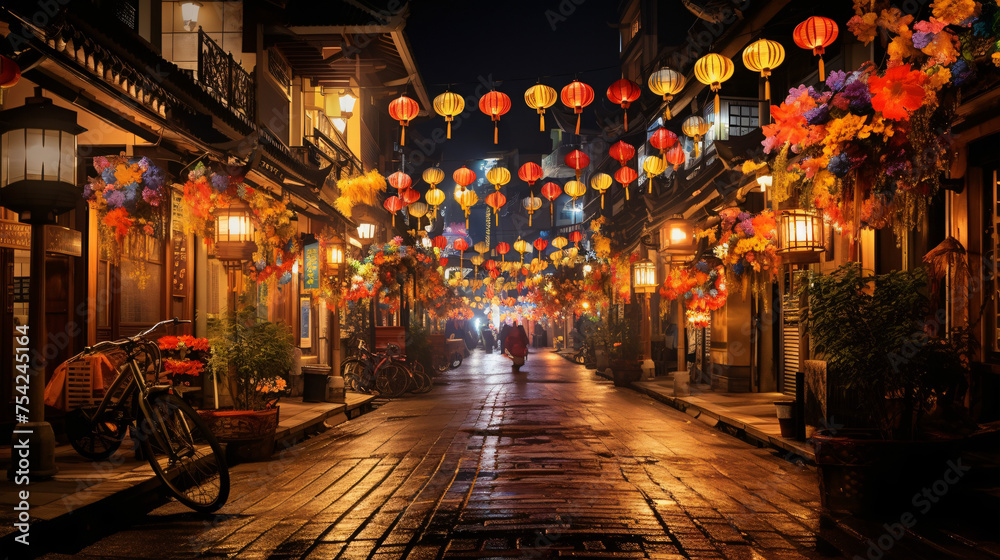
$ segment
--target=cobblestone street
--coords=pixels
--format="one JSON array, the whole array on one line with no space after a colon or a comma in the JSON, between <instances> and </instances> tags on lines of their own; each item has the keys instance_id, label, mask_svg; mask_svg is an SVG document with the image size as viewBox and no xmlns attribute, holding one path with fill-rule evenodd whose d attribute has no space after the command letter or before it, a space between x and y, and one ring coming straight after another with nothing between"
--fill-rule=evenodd
<instances>
[{"instance_id":1,"label":"cobblestone street","mask_svg":"<svg viewBox=\"0 0 1000 560\"><path fill-rule=\"evenodd\" d=\"M587 370L546 351L533 354L521 375L512 375L507 359L477 351L458 369L439 375L433 392L389 402L374 412L332 429L276 456L271 462L235 466L231 501L209 522L174 502L158 509L129 527L81 551L80 558L159 557L319 558L610 557L776 559L825 557L818 550L818 502L815 470L798 466L716 431L685 415L627 389L618 389Z\"/></svg>"}]
</instances>

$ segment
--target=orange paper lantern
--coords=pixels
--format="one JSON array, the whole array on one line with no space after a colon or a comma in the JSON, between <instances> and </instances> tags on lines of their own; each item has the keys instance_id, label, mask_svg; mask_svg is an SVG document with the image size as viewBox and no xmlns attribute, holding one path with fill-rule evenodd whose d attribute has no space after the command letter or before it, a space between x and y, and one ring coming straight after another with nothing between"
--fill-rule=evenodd
<instances>
[{"instance_id":1,"label":"orange paper lantern","mask_svg":"<svg viewBox=\"0 0 1000 560\"><path fill-rule=\"evenodd\" d=\"M616 171L614 177L616 181L623 185L626 195L626 200L629 200L629 196L628 185L637 179L638 175L636 171L628 167L623 167Z\"/></svg>"},{"instance_id":2,"label":"orange paper lantern","mask_svg":"<svg viewBox=\"0 0 1000 560\"><path fill-rule=\"evenodd\" d=\"M666 152L665 157L667 162L673 165L673 169L677 170L679 166L684 164L686 159L686 154L682 145L678 143Z\"/></svg>"},{"instance_id":3,"label":"orange paper lantern","mask_svg":"<svg viewBox=\"0 0 1000 560\"><path fill-rule=\"evenodd\" d=\"M440 235L435 237L432 241L433 246L439 249L443 249L447 247L447 239L444 235Z\"/></svg>"},{"instance_id":4,"label":"orange paper lantern","mask_svg":"<svg viewBox=\"0 0 1000 560\"><path fill-rule=\"evenodd\" d=\"M576 178L579 181L582 169L586 168L590 162L589 157L583 152L579 150L573 150L566 155L564 159L566 165L573 169L574 169Z\"/></svg>"},{"instance_id":5,"label":"orange paper lantern","mask_svg":"<svg viewBox=\"0 0 1000 560\"><path fill-rule=\"evenodd\" d=\"M563 88L560 96L564 105L573 109L577 117L575 133L580 134L580 117L583 108L593 102L594 98L594 91L590 86L579 81L575 80Z\"/></svg>"},{"instance_id":6,"label":"orange paper lantern","mask_svg":"<svg viewBox=\"0 0 1000 560\"><path fill-rule=\"evenodd\" d=\"M519 167L518 176L522 181L526 182L529 186L533 186L534 183L543 177L543 170L540 165L533 162L528 162Z\"/></svg>"},{"instance_id":7,"label":"orange paper lantern","mask_svg":"<svg viewBox=\"0 0 1000 560\"><path fill-rule=\"evenodd\" d=\"M468 187L471 184L477 179L476 173L464 165L453 173L453 178L457 184L464 188Z\"/></svg>"},{"instance_id":8,"label":"orange paper lantern","mask_svg":"<svg viewBox=\"0 0 1000 560\"><path fill-rule=\"evenodd\" d=\"M405 129L411 120L415 118L419 112L419 106L416 101L402 94L399 98L393 100L389 105L389 112L391 117L400 122L401 128L401 146L405 146Z\"/></svg>"},{"instance_id":9,"label":"orange paper lantern","mask_svg":"<svg viewBox=\"0 0 1000 560\"><path fill-rule=\"evenodd\" d=\"M562 194L562 190L560 186L552 181L542 186L541 194L550 201L550 216L554 226L554 201Z\"/></svg>"},{"instance_id":10,"label":"orange paper lantern","mask_svg":"<svg viewBox=\"0 0 1000 560\"><path fill-rule=\"evenodd\" d=\"M839 31L836 22L828 17L812 16L796 26L793 32L793 39L797 46L804 49L811 49L814 55L819 56L819 80L825 82L825 70L822 56L825 52L825 48L834 43L838 36Z\"/></svg>"},{"instance_id":11,"label":"orange paper lantern","mask_svg":"<svg viewBox=\"0 0 1000 560\"><path fill-rule=\"evenodd\" d=\"M506 94L496 91L491 91L484 95L479 102L479 107L482 112L491 118L494 123L494 144L498 144L498 127L499 117L508 112L511 107L511 103L510 99Z\"/></svg>"},{"instance_id":12,"label":"orange paper lantern","mask_svg":"<svg viewBox=\"0 0 1000 560\"><path fill-rule=\"evenodd\" d=\"M539 254L545 250L548 245L547 240L540 238L533 241L533 246L538 250Z\"/></svg>"},{"instance_id":13,"label":"orange paper lantern","mask_svg":"<svg viewBox=\"0 0 1000 560\"><path fill-rule=\"evenodd\" d=\"M492 208L493 208L497 226L499 225L498 218L498 210L506 203L506 197L498 191L490 194L486 197L486 204Z\"/></svg>"},{"instance_id":14,"label":"orange paper lantern","mask_svg":"<svg viewBox=\"0 0 1000 560\"><path fill-rule=\"evenodd\" d=\"M395 225L395 213L401 210L404 205L403 201L400 197L396 196L390 196L385 200L383 204L386 210L392 214L392 220L393 228Z\"/></svg>"},{"instance_id":15,"label":"orange paper lantern","mask_svg":"<svg viewBox=\"0 0 1000 560\"><path fill-rule=\"evenodd\" d=\"M668 149L677 143L678 139L677 135L671 131L664 128L660 128L649 137L650 144L659 151L661 155Z\"/></svg>"},{"instance_id":16,"label":"orange paper lantern","mask_svg":"<svg viewBox=\"0 0 1000 560\"><path fill-rule=\"evenodd\" d=\"M410 188L412 184L412 180L409 175L400 171L398 171L391 174L387 179L388 183L396 189L401 191Z\"/></svg>"},{"instance_id":17,"label":"orange paper lantern","mask_svg":"<svg viewBox=\"0 0 1000 560\"><path fill-rule=\"evenodd\" d=\"M505 256L510 250L510 245L505 242L501 242L496 245L495 251L502 256L503 263L505 261Z\"/></svg>"},{"instance_id":18,"label":"orange paper lantern","mask_svg":"<svg viewBox=\"0 0 1000 560\"><path fill-rule=\"evenodd\" d=\"M636 151L633 146L623 141L619 141L613 144L609 150L609 154L623 166L627 165L628 161L635 156Z\"/></svg>"},{"instance_id":19,"label":"orange paper lantern","mask_svg":"<svg viewBox=\"0 0 1000 560\"><path fill-rule=\"evenodd\" d=\"M627 133L628 127L628 121L627 110L632 102L636 101L639 97L641 92L640 86L628 79L623 78L614 82L609 88L607 92L607 96L612 102L622 107L624 116L624 129Z\"/></svg>"}]
</instances>

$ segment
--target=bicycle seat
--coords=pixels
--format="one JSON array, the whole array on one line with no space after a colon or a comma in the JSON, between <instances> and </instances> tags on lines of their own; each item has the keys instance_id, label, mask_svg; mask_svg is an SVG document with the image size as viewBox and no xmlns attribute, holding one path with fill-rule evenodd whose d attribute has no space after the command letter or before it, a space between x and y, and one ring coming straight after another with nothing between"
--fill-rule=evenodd
<instances>
[{"instance_id":1,"label":"bicycle seat","mask_svg":"<svg viewBox=\"0 0 1000 560\"><path fill-rule=\"evenodd\" d=\"M398 345L392 343L388 343L386 349L386 353L391 356L397 357L402 353Z\"/></svg>"}]
</instances>

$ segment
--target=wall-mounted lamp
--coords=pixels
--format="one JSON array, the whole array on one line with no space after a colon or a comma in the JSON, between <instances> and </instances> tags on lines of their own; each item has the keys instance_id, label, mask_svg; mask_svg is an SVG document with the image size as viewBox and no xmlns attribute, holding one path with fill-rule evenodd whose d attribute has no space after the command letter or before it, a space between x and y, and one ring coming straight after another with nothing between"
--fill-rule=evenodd
<instances>
[{"instance_id":1,"label":"wall-mounted lamp","mask_svg":"<svg viewBox=\"0 0 1000 560\"><path fill-rule=\"evenodd\" d=\"M353 95L350 91L345 90L339 97L340 113L343 118L346 119L350 118L353 114L354 109L358 98Z\"/></svg>"},{"instance_id":2,"label":"wall-mounted lamp","mask_svg":"<svg viewBox=\"0 0 1000 560\"><path fill-rule=\"evenodd\" d=\"M339 133L343 134L346 130L347 122L346 118L340 117L336 117L331 119L333 126L337 129Z\"/></svg>"},{"instance_id":3,"label":"wall-mounted lamp","mask_svg":"<svg viewBox=\"0 0 1000 560\"><path fill-rule=\"evenodd\" d=\"M766 192L767 188L771 187L773 184L773 176L769 174L757 176L756 181L760 187L761 192Z\"/></svg>"},{"instance_id":4,"label":"wall-mounted lamp","mask_svg":"<svg viewBox=\"0 0 1000 560\"><path fill-rule=\"evenodd\" d=\"M189 1L181 3L181 9L182 19L184 23L184 29L187 31L194 31L197 27L199 12L202 5L200 2Z\"/></svg>"}]
</instances>

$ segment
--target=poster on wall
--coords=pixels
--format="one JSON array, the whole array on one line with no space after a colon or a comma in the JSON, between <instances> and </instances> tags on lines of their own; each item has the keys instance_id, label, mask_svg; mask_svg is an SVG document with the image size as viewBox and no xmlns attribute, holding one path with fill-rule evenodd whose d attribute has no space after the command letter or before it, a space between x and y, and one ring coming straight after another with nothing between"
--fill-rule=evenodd
<instances>
[{"instance_id":1,"label":"poster on wall","mask_svg":"<svg viewBox=\"0 0 1000 560\"><path fill-rule=\"evenodd\" d=\"M300 339L299 348L311 348L311 331L310 333L311 318L310 314L311 308L311 298L308 296L300 297Z\"/></svg>"},{"instance_id":2,"label":"poster on wall","mask_svg":"<svg viewBox=\"0 0 1000 560\"><path fill-rule=\"evenodd\" d=\"M304 246L303 253L304 264L303 271L303 283L302 288L305 290L315 290L320 288L319 279L320 272L319 253L319 242L309 244Z\"/></svg>"}]
</instances>

